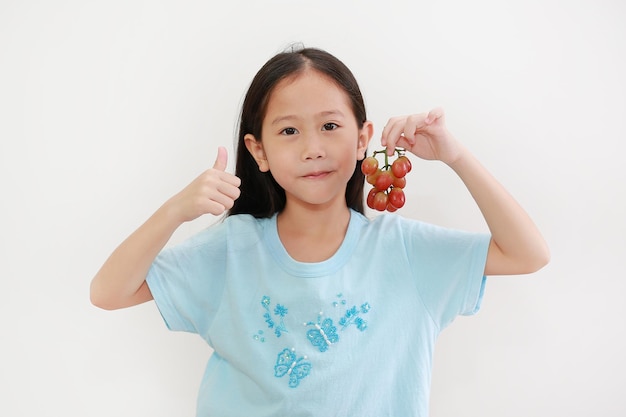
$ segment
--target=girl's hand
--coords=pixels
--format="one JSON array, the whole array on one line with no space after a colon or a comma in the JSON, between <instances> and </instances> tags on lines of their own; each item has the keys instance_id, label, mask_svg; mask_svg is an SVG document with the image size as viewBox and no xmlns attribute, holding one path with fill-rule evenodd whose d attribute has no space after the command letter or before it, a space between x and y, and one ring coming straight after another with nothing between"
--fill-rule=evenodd
<instances>
[{"instance_id":1,"label":"girl's hand","mask_svg":"<svg viewBox=\"0 0 626 417\"><path fill-rule=\"evenodd\" d=\"M233 174L225 172L228 156L225 147L219 147L217 157L213 167L199 176L180 192L168 200L167 204L178 221L182 223L193 220L207 213L218 215L233 207L234 201L239 197L241 180Z\"/></svg>"},{"instance_id":2,"label":"girl's hand","mask_svg":"<svg viewBox=\"0 0 626 417\"><path fill-rule=\"evenodd\" d=\"M381 144L387 148L387 153L391 156L396 147L404 148L420 158L428 160L439 160L449 165L453 163L461 156L463 148L447 129L445 125L444 111L440 108L435 108L429 112L404 116L394 117L389 120L382 133Z\"/></svg>"}]
</instances>

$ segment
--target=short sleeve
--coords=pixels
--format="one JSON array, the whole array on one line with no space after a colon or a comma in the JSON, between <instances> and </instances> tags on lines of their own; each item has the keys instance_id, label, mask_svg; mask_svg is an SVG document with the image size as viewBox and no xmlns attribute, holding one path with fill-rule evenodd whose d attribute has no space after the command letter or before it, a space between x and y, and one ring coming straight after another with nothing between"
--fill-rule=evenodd
<instances>
[{"instance_id":1,"label":"short sleeve","mask_svg":"<svg viewBox=\"0 0 626 417\"><path fill-rule=\"evenodd\" d=\"M491 235L483 233L474 233L446 228L420 222L411 222L404 229L407 254L412 263L419 295L433 319L441 329L450 324L457 315L474 315L480 308L486 282L484 271Z\"/></svg>"},{"instance_id":2,"label":"short sleeve","mask_svg":"<svg viewBox=\"0 0 626 417\"><path fill-rule=\"evenodd\" d=\"M226 225L216 223L180 244L164 249L156 258L151 266L146 280L158 308L168 328L172 330L197 333L207 339L208 330L219 306L225 279Z\"/></svg>"}]
</instances>

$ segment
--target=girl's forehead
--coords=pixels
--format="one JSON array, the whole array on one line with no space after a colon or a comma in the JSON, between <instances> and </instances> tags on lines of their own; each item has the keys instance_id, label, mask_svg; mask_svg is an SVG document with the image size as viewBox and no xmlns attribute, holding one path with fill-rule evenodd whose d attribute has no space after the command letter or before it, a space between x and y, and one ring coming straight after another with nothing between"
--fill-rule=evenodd
<instances>
[{"instance_id":1,"label":"girl's forehead","mask_svg":"<svg viewBox=\"0 0 626 417\"><path fill-rule=\"evenodd\" d=\"M350 107L350 100L348 94L330 77L318 71L308 69L303 72L288 77L280 81L275 87L268 97L268 106L267 110L278 107L300 105L309 107L317 104L321 105L325 103L329 105L336 105L341 104Z\"/></svg>"},{"instance_id":2,"label":"girl's forehead","mask_svg":"<svg viewBox=\"0 0 626 417\"><path fill-rule=\"evenodd\" d=\"M303 81L314 81L332 84L336 86L336 81L328 75L320 71L310 67L306 67L300 71L294 73L287 76L283 79L277 83L276 88L280 88L288 86L291 84Z\"/></svg>"}]
</instances>

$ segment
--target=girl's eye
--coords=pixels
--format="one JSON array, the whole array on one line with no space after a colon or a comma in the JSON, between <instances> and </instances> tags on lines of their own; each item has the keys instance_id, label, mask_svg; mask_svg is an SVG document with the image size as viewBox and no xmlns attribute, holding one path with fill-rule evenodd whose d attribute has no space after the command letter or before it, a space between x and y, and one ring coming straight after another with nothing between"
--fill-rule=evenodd
<instances>
[{"instance_id":1,"label":"girl's eye","mask_svg":"<svg viewBox=\"0 0 626 417\"><path fill-rule=\"evenodd\" d=\"M335 123L330 122L323 125L323 129L321 130L334 130L338 128L339 126Z\"/></svg>"},{"instance_id":2,"label":"girl's eye","mask_svg":"<svg viewBox=\"0 0 626 417\"><path fill-rule=\"evenodd\" d=\"M293 135L297 133L297 130L294 128L290 127L282 130L281 133L283 135Z\"/></svg>"}]
</instances>

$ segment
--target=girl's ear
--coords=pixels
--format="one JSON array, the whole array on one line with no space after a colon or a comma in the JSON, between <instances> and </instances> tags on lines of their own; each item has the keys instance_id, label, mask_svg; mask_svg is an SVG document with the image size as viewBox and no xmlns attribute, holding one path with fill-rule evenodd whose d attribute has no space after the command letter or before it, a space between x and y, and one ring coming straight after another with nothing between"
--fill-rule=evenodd
<instances>
[{"instance_id":1,"label":"girl's ear","mask_svg":"<svg viewBox=\"0 0 626 417\"><path fill-rule=\"evenodd\" d=\"M359 132L359 136L357 146L357 160L364 160L368 145L373 135L374 130L372 121L365 121L362 127Z\"/></svg>"},{"instance_id":2,"label":"girl's ear","mask_svg":"<svg viewBox=\"0 0 626 417\"><path fill-rule=\"evenodd\" d=\"M247 134L244 136L244 140L246 147L257 163L260 171L265 172L269 171L269 167L266 156L264 151L262 142L256 140L256 138L251 134Z\"/></svg>"}]
</instances>

